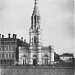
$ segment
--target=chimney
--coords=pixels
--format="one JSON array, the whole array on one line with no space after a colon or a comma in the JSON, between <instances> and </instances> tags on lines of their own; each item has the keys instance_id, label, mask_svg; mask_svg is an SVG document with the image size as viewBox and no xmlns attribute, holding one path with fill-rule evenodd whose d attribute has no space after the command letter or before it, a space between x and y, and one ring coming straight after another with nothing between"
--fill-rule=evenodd
<instances>
[{"instance_id":1,"label":"chimney","mask_svg":"<svg viewBox=\"0 0 75 75\"><path fill-rule=\"evenodd\" d=\"M15 38L15 34L13 34L13 38Z\"/></svg>"},{"instance_id":2,"label":"chimney","mask_svg":"<svg viewBox=\"0 0 75 75\"><path fill-rule=\"evenodd\" d=\"M1 35L0 33L0 37L1 39Z\"/></svg>"},{"instance_id":3,"label":"chimney","mask_svg":"<svg viewBox=\"0 0 75 75\"><path fill-rule=\"evenodd\" d=\"M18 35L14 34L13 33L13 38L17 39L16 38L16 36Z\"/></svg>"},{"instance_id":4,"label":"chimney","mask_svg":"<svg viewBox=\"0 0 75 75\"><path fill-rule=\"evenodd\" d=\"M4 35L2 35L2 38L4 38Z\"/></svg>"},{"instance_id":5,"label":"chimney","mask_svg":"<svg viewBox=\"0 0 75 75\"><path fill-rule=\"evenodd\" d=\"M15 35L15 40L17 36L15 33L14 37Z\"/></svg>"},{"instance_id":6,"label":"chimney","mask_svg":"<svg viewBox=\"0 0 75 75\"><path fill-rule=\"evenodd\" d=\"M8 38L10 38L10 32L8 35Z\"/></svg>"},{"instance_id":7,"label":"chimney","mask_svg":"<svg viewBox=\"0 0 75 75\"><path fill-rule=\"evenodd\" d=\"M21 37L21 41L23 41L23 37Z\"/></svg>"}]
</instances>

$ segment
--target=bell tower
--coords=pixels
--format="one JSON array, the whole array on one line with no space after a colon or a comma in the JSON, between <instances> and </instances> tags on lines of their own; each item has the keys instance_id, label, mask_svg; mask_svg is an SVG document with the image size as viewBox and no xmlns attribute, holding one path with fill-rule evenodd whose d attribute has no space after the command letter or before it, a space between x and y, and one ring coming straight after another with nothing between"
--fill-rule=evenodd
<instances>
[{"instance_id":1,"label":"bell tower","mask_svg":"<svg viewBox=\"0 0 75 75\"><path fill-rule=\"evenodd\" d=\"M35 0L33 14L32 12L31 21L31 26L29 30L29 36L30 50L30 62L29 62L32 66L34 62L33 60L36 59L37 64L39 64L40 65L42 61L41 58L41 45L42 47L41 38L41 34L40 21L40 16L37 4L38 4L38 0ZM35 56L37 57L34 57Z\"/></svg>"}]
</instances>

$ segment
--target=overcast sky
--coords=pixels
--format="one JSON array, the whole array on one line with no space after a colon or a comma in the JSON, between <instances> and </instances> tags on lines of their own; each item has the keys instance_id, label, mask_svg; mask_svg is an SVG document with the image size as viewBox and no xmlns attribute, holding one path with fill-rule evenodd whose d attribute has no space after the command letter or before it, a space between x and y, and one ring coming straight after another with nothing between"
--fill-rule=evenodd
<instances>
[{"instance_id":1,"label":"overcast sky","mask_svg":"<svg viewBox=\"0 0 75 75\"><path fill-rule=\"evenodd\" d=\"M60 53L70 52L73 53L74 51L74 24L73 20L74 21L73 17L74 15L73 10L74 12L74 6L73 8L74 3L73 0L39 0L38 3L39 10L41 18L41 22L42 34L42 39L43 45L49 46L47 45L53 45L55 50L55 52ZM18 38L22 37L23 36L27 41L28 43L29 41L29 29L31 25L31 17L34 6L34 0L0 0L0 33L5 35L6 38L8 35L8 33L12 33L10 34L16 33Z\"/></svg>"}]
</instances>

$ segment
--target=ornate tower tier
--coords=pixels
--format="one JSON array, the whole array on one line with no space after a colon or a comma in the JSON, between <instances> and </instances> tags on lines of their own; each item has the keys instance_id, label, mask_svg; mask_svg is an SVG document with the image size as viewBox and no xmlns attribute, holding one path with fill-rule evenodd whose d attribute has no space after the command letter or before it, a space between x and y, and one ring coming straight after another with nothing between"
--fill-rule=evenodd
<instances>
[{"instance_id":1,"label":"ornate tower tier","mask_svg":"<svg viewBox=\"0 0 75 75\"><path fill-rule=\"evenodd\" d=\"M37 5L37 0L35 0L33 14L32 12L31 21L31 26L29 30L29 35L30 39L29 37L30 47L30 62L31 66L33 63L33 65L40 64L41 64L41 60L42 62L41 57L41 53L40 55L41 51L41 44L42 46L41 39L41 34L40 21L40 16L39 11ZM35 64L35 63L36 63L37 64Z\"/></svg>"}]
</instances>

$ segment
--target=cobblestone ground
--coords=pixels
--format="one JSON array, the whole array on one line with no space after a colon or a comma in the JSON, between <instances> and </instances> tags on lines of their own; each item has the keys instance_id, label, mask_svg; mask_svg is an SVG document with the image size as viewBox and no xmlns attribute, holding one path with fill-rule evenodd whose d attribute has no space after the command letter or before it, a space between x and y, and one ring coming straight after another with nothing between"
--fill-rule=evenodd
<instances>
[{"instance_id":1,"label":"cobblestone ground","mask_svg":"<svg viewBox=\"0 0 75 75\"><path fill-rule=\"evenodd\" d=\"M58 67L59 68L53 67L49 67L51 68L47 67L42 67L44 68L40 67L28 67L30 68L24 67L7 67L9 68L5 67L7 68L1 68L0 71L0 75L74 75L74 71L75 69L73 68L65 68L67 67L64 68L60 67L62 68Z\"/></svg>"}]
</instances>

